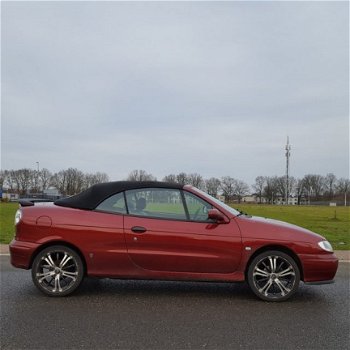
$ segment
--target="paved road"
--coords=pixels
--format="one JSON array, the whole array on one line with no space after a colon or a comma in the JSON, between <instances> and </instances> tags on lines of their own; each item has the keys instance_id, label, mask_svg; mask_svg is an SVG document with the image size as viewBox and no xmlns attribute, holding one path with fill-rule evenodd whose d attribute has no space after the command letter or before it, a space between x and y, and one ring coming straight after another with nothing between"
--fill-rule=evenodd
<instances>
[{"instance_id":1,"label":"paved road","mask_svg":"<svg viewBox=\"0 0 350 350\"><path fill-rule=\"evenodd\" d=\"M86 280L78 292L70 297L56 299L43 296L32 284L29 271L15 269L10 266L8 256L0 256L1 268L1 349L107 349L111 348L154 349L304 349L350 349L349 329L349 283L350 263L341 263L338 271L336 284L320 286L302 286L293 299L283 303L270 303L259 301L251 294L245 284L231 284L101 280Z\"/></svg>"}]
</instances>

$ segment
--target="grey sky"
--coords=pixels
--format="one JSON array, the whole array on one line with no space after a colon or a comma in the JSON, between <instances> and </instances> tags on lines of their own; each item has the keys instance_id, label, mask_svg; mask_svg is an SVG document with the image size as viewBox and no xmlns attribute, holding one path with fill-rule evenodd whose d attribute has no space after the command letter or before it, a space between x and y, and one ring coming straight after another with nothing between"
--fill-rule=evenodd
<instances>
[{"instance_id":1,"label":"grey sky","mask_svg":"<svg viewBox=\"0 0 350 350\"><path fill-rule=\"evenodd\" d=\"M297 177L310 173L334 173L339 177L349 176L349 2L99 2L2 2L2 169L36 167L36 162L53 171L74 167L90 172L101 171L108 173L113 180L124 178L132 169L144 169L160 178L169 173L198 172L205 177L229 175L252 183L257 175L283 175L285 169L284 146L288 134L292 145L291 174Z\"/></svg>"}]
</instances>

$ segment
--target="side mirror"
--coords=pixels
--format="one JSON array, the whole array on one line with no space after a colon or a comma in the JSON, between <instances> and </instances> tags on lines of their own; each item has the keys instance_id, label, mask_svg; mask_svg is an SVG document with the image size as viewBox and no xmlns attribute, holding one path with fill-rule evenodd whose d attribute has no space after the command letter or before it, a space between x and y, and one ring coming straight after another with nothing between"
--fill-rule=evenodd
<instances>
[{"instance_id":1,"label":"side mirror","mask_svg":"<svg viewBox=\"0 0 350 350\"><path fill-rule=\"evenodd\" d=\"M208 219L211 219L217 222L218 223L227 223L228 221L226 217L220 211L216 209L210 209L208 212Z\"/></svg>"}]
</instances>

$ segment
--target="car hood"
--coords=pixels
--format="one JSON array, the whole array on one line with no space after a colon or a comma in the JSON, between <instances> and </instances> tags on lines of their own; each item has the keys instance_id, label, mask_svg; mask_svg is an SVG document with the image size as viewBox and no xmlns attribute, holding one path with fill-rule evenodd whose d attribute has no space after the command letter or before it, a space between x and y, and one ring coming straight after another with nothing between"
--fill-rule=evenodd
<instances>
[{"instance_id":1,"label":"car hood","mask_svg":"<svg viewBox=\"0 0 350 350\"><path fill-rule=\"evenodd\" d=\"M286 222L273 219L255 216L242 216L239 223L243 236L250 237L252 236L262 238L271 238L310 242L320 241L325 239L324 237L309 230L296 225L292 224Z\"/></svg>"}]
</instances>

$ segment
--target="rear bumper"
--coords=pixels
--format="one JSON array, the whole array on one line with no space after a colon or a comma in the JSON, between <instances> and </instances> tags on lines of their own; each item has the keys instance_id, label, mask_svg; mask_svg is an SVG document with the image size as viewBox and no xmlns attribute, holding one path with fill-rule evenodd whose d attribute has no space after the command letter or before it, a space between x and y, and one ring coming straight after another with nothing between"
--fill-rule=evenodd
<instances>
[{"instance_id":1,"label":"rear bumper","mask_svg":"<svg viewBox=\"0 0 350 350\"><path fill-rule=\"evenodd\" d=\"M19 268L28 269L30 268L31 261L34 251L40 246L37 244L33 243L14 240L13 239L9 246L10 253L11 259L11 264L15 267Z\"/></svg>"},{"instance_id":2,"label":"rear bumper","mask_svg":"<svg viewBox=\"0 0 350 350\"><path fill-rule=\"evenodd\" d=\"M328 283L333 280L337 271L338 265L338 259L333 252L328 254L300 254L299 256L302 263L303 267L304 282L317 284Z\"/></svg>"}]
</instances>

